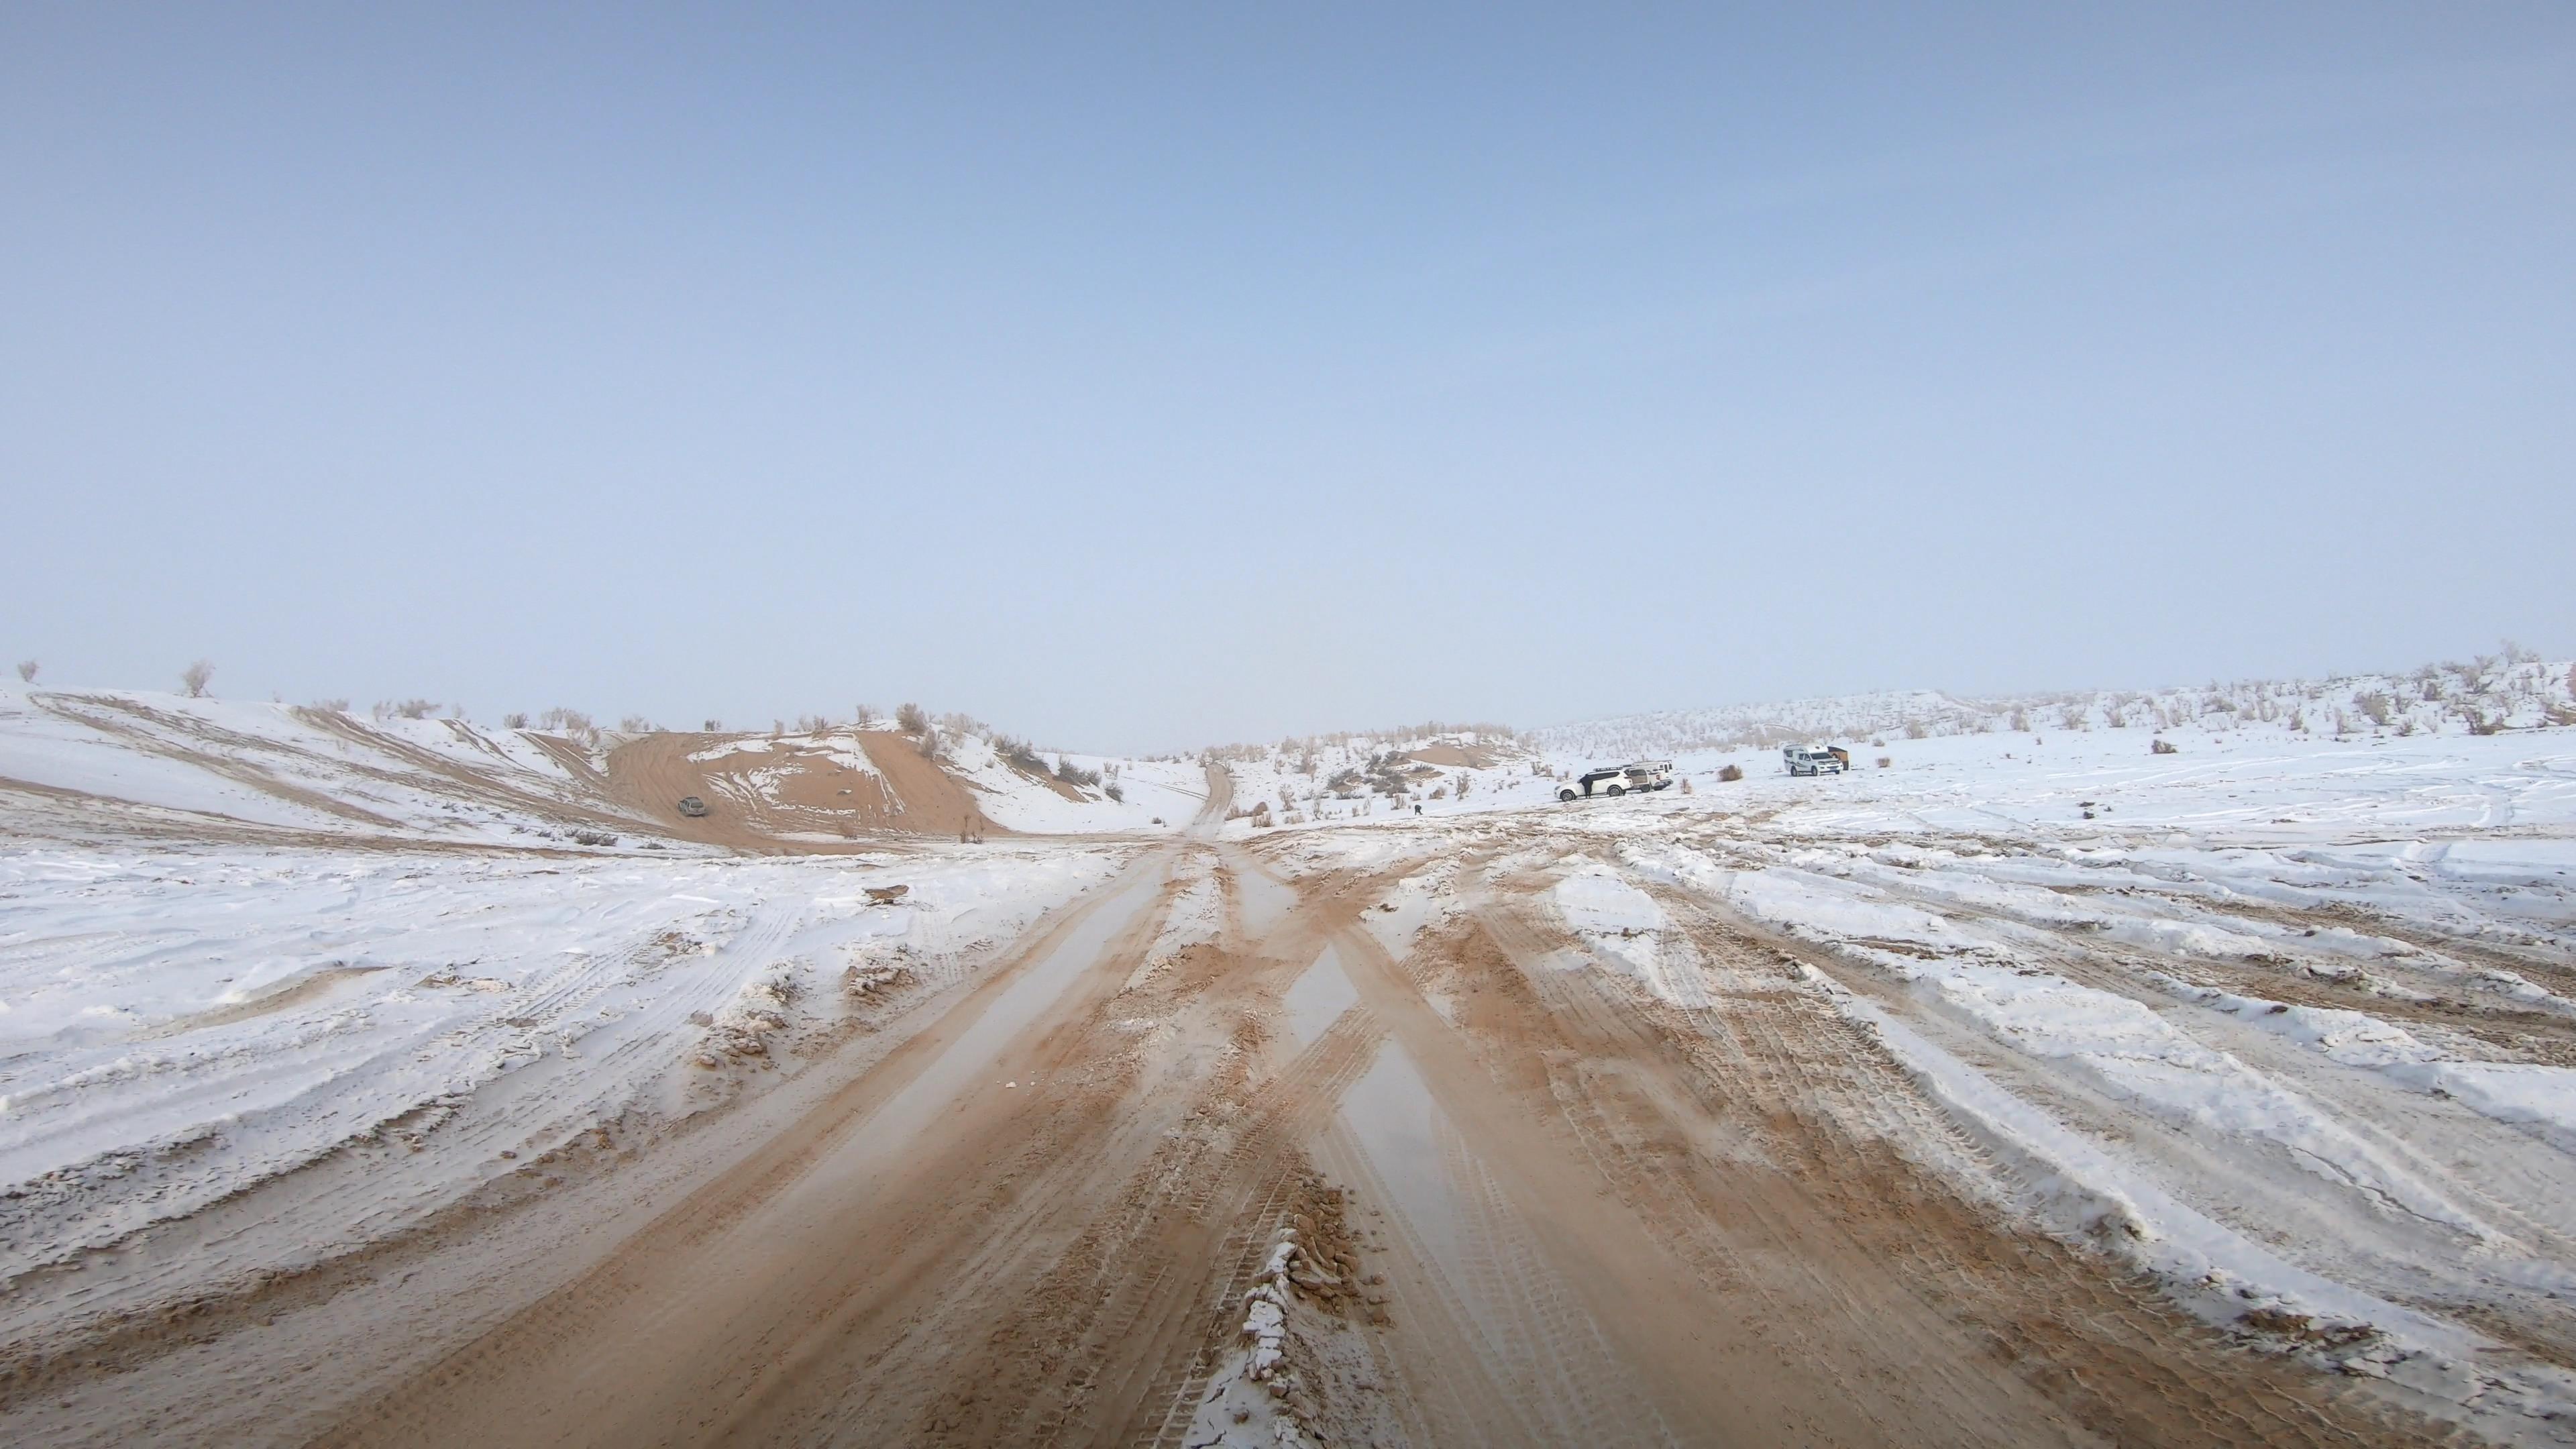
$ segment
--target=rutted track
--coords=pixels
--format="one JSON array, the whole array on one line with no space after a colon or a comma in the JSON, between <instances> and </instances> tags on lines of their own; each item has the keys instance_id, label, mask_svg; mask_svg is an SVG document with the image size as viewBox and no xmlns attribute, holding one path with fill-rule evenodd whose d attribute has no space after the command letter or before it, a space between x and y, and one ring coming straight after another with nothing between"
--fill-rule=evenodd
<instances>
[{"instance_id":1,"label":"rutted track","mask_svg":"<svg viewBox=\"0 0 2576 1449\"><path fill-rule=\"evenodd\" d=\"M1783 957L1811 949L1680 888L1655 887L1692 985L1676 1005L1605 969L1540 902L1547 867L1502 830L1291 877L1277 852L1193 840L1157 849L1042 927L973 983L939 987L885 1049L712 1177L633 1181L656 1197L556 1282L467 1285L454 1303L386 1281L374 1331L404 1334L414 1351L308 1367L304 1383L327 1407L279 1419L278 1443L1180 1445L1204 1402L1241 1364L1244 1295L1321 1182L1356 1214L1362 1283L1296 1315L1309 1357L1343 1369L1283 1393L1313 1443L1362 1421L1377 1439L1433 1444L2370 1444L2440 1437L2380 1399L2201 1325L2108 1258L2017 1224L1969 1186L2011 1176ZM222 1375L256 1361L248 1326L169 1346L153 1372ZM573 962L531 995L527 1031L582 1008L590 978ZM1348 994L1318 1012L1291 995L1309 971L1337 972ZM746 930L742 950L776 950L785 904ZM147 1426L96 1421L66 1439L134 1439ZM1317 1396L1366 1395L1365 1413L1309 1415ZM1437 877L1444 910L1410 926L1424 887ZM1210 922L1184 931L1185 898Z\"/></svg>"}]
</instances>

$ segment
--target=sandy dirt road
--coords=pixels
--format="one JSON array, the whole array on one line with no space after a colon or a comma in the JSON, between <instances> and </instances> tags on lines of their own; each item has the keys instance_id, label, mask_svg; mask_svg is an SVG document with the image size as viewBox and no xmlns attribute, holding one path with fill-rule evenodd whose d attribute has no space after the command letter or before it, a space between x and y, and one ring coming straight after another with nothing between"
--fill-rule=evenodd
<instances>
[{"instance_id":1,"label":"sandy dirt road","mask_svg":"<svg viewBox=\"0 0 2576 1449\"><path fill-rule=\"evenodd\" d=\"M504 1275L437 1271L537 1229L507 1212L484 1216L239 1326L130 1335L101 1367L0 1382L0 1435L13 1441L497 1445L822 1444L2402 1444L2443 1438L2438 1428L2290 1360L2249 1353L2085 1248L2015 1226L1953 1186L1922 1146L1975 1156L1934 1105L1739 921L1676 894L1670 904L1711 966L1712 999L1688 1011L1578 964L1579 949L1525 879L1474 848L1301 874L1263 849L1212 838L1229 802L1218 779L1201 826L1044 922L991 970L907 1023L908 1037L696 1174L604 1159L592 1190L632 1200ZM1275 1361L1253 1378L1245 1296L1285 1283ZM1408 930L1396 901L1435 873L1460 907L1428 929ZM305 1320L291 1365L262 1327Z\"/></svg>"}]
</instances>

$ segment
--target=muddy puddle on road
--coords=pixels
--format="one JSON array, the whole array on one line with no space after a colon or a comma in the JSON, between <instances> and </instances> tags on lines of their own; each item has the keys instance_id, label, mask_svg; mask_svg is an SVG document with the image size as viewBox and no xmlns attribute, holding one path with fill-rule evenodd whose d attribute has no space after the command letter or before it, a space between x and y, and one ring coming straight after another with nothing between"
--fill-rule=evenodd
<instances>
[{"instance_id":1,"label":"muddy puddle on road","mask_svg":"<svg viewBox=\"0 0 2576 1449\"><path fill-rule=\"evenodd\" d=\"M1358 1002L1358 993L1342 964L1337 950L1329 944L1281 997L1283 1024L1297 1047L1302 1048L1320 1036L1347 1009Z\"/></svg>"},{"instance_id":2,"label":"muddy puddle on road","mask_svg":"<svg viewBox=\"0 0 2576 1449\"><path fill-rule=\"evenodd\" d=\"M1315 1155L1329 1177L1348 1184L1361 1213L1362 1233L1393 1284L1401 1356L1415 1359L1415 1383L1442 1385L1422 1407L1484 1442L1616 1444L1670 1442L1670 1435L1565 1279L1544 1257L1528 1224L1440 1107L1419 1069L1392 1040L1348 1090Z\"/></svg>"}]
</instances>

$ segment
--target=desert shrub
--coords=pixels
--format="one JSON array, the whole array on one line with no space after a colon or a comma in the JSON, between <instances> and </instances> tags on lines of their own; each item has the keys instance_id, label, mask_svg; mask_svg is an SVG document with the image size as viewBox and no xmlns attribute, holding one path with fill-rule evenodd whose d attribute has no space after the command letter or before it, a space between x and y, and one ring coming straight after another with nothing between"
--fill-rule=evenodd
<instances>
[{"instance_id":1,"label":"desert shrub","mask_svg":"<svg viewBox=\"0 0 2576 1449\"><path fill-rule=\"evenodd\" d=\"M529 716L524 712L512 712L505 715L503 721L504 727L513 730L523 730L529 728Z\"/></svg>"},{"instance_id":2,"label":"desert shrub","mask_svg":"<svg viewBox=\"0 0 2576 1449\"><path fill-rule=\"evenodd\" d=\"M2166 755L2178 753L2178 747L2167 741L2160 738L2151 741L2151 753L2157 755Z\"/></svg>"},{"instance_id":3,"label":"desert shrub","mask_svg":"<svg viewBox=\"0 0 2576 1449\"><path fill-rule=\"evenodd\" d=\"M1055 778L1065 783L1082 787L1097 787L1101 782L1101 776L1098 771L1083 768L1073 764L1069 757L1059 756L1053 768Z\"/></svg>"},{"instance_id":4,"label":"desert shrub","mask_svg":"<svg viewBox=\"0 0 2576 1449\"><path fill-rule=\"evenodd\" d=\"M1007 735L996 735L992 741L993 748L1004 761L1019 769L1032 774L1042 775L1049 774L1050 766L1028 741Z\"/></svg>"},{"instance_id":5,"label":"desert shrub","mask_svg":"<svg viewBox=\"0 0 2576 1449\"><path fill-rule=\"evenodd\" d=\"M1878 756L1875 763L1877 768L1884 769L1892 767L1892 756Z\"/></svg>"},{"instance_id":6,"label":"desert shrub","mask_svg":"<svg viewBox=\"0 0 2576 1449\"><path fill-rule=\"evenodd\" d=\"M2361 712L2374 726L2385 727L2391 722L2393 701L2385 692L2373 690L2357 695L2354 702Z\"/></svg>"},{"instance_id":7,"label":"desert shrub","mask_svg":"<svg viewBox=\"0 0 2576 1449\"><path fill-rule=\"evenodd\" d=\"M871 705L861 702L854 707L854 717L859 727L865 728L876 722L881 717Z\"/></svg>"},{"instance_id":8,"label":"desert shrub","mask_svg":"<svg viewBox=\"0 0 2576 1449\"><path fill-rule=\"evenodd\" d=\"M180 678L185 695L192 698L204 697L215 669L209 660L200 659L193 662L182 671Z\"/></svg>"},{"instance_id":9,"label":"desert shrub","mask_svg":"<svg viewBox=\"0 0 2576 1449\"><path fill-rule=\"evenodd\" d=\"M40 668L39 662L34 660L26 660L18 663L17 671L22 682L31 683L35 681Z\"/></svg>"},{"instance_id":10,"label":"desert shrub","mask_svg":"<svg viewBox=\"0 0 2576 1449\"><path fill-rule=\"evenodd\" d=\"M621 732L632 734L658 733L658 727L645 717L638 715L628 715L621 719L619 727Z\"/></svg>"},{"instance_id":11,"label":"desert shrub","mask_svg":"<svg viewBox=\"0 0 2576 1449\"><path fill-rule=\"evenodd\" d=\"M307 708L321 712L347 714L351 709L351 701L345 698L333 698L314 701Z\"/></svg>"},{"instance_id":12,"label":"desert shrub","mask_svg":"<svg viewBox=\"0 0 2576 1449\"><path fill-rule=\"evenodd\" d=\"M554 706L540 715L537 722L540 729L557 733L585 746L595 743L598 735L597 725L585 713L562 706Z\"/></svg>"},{"instance_id":13,"label":"desert shrub","mask_svg":"<svg viewBox=\"0 0 2576 1449\"><path fill-rule=\"evenodd\" d=\"M2018 733L2026 732L2030 729L2027 711L2017 706L2011 713L2009 723L2010 731Z\"/></svg>"},{"instance_id":14,"label":"desert shrub","mask_svg":"<svg viewBox=\"0 0 2576 1449\"><path fill-rule=\"evenodd\" d=\"M897 725L906 733L918 736L930 731L931 725L929 717L923 707L916 703L907 702L899 706L896 716Z\"/></svg>"},{"instance_id":15,"label":"desert shrub","mask_svg":"<svg viewBox=\"0 0 2576 1449\"><path fill-rule=\"evenodd\" d=\"M376 719L398 718L416 720L428 718L438 710L439 706L436 702L418 698L402 700L380 701L373 706L371 712Z\"/></svg>"},{"instance_id":16,"label":"desert shrub","mask_svg":"<svg viewBox=\"0 0 2576 1449\"><path fill-rule=\"evenodd\" d=\"M716 718L708 718L703 721L702 730L706 733L717 733L722 731L723 727L721 720Z\"/></svg>"},{"instance_id":17,"label":"desert shrub","mask_svg":"<svg viewBox=\"0 0 2576 1449\"><path fill-rule=\"evenodd\" d=\"M829 727L829 722L823 717L817 714L805 714L798 717L795 728L798 733L809 734L820 733Z\"/></svg>"},{"instance_id":18,"label":"desert shrub","mask_svg":"<svg viewBox=\"0 0 2576 1449\"><path fill-rule=\"evenodd\" d=\"M936 728L925 725L919 736L918 747L924 758L936 762L947 758L950 746L948 739Z\"/></svg>"},{"instance_id":19,"label":"desert shrub","mask_svg":"<svg viewBox=\"0 0 2576 1449\"><path fill-rule=\"evenodd\" d=\"M1110 801L1122 803L1124 799L1123 788L1115 783L1109 783L1103 787L1104 794Z\"/></svg>"},{"instance_id":20,"label":"desert shrub","mask_svg":"<svg viewBox=\"0 0 2576 1449\"><path fill-rule=\"evenodd\" d=\"M1722 781L1731 782L1743 780L1744 776L1741 766L1730 763L1721 767L1717 773L1717 778Z\"/></svg>"},{"instance_id":21,"label":"desert shrub","mask_svg":"<svg viewBox=\"0 0 2576 1449\"><path fill-rule=\"evenodd\" d=\"M592 830L575 829L569 832L569 838L576 843L588 846L601 847L609 847L618 844L618 838L614 835Z\"/></svg>"}]
</instances>

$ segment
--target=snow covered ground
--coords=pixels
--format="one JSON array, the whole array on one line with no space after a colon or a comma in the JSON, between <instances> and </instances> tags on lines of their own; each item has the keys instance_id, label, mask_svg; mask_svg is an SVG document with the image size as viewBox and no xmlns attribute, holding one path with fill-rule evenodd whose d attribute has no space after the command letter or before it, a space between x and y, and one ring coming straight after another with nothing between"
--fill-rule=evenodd
<instances>
[{"instance_id":1,"label":"snow covered ground","mask_svg":"<svg viewBox=\"0 0 2576 1449\"><path fill-rule=\"evenodd\" d=\"M2512 1441L2538 1415L2576 1413L2576 728L2554 725L2553 667L2521 661L2494 675L2367 679L2341 707L2296 690L2134 697L2000 729L1996 717L1838 736L1860 767L1845 777L1788 778L1768 739L1675 748L1676 787L1650 796L1557 803L1562 777L1625 756L1636 729L1526 737L1475 729L1327 738L1225 753L1237 812L1226 831L1284 866L1373 876L1365 932L1392 951L1514 911L1545 923L1549 966L1584 968L1716 1041L1784 993L1899 1064L1941 1126L1895 1145L2016 1219L2108 1256L2261 1351L2294 1353ZM970 794L1019 839L828 838L834 856L730 853L621 803L602 741L161 696L0 691L0 1282L49 1281L50 1303L109 1308L119 1248L296 1180L312 1190L185 1264L207 1275L319 1258L387 1237L618 1123L673 1123L791 1076L817 1051L972 973L1030 926L1196 815L1209 787L1198 762L1073 759L1042 777L985 734L955 734L927 784ZM832 732L722 738L744 791L840 795L819 770L885 792L932 762ZM1210 860L1182 860L1131 987L1267 906L1254 872L1230 901ZM1290 1030L1311 1037L1349 1002L1337 957L1322 1008L1289 996ZM764 785L764 761L793 754L825 763ZM657 769L705 764L669 735Z\"/></svg>"},{"instance_id":2,"label":"snow covered ground","mask_svg":"<svg viewBox=\"0 0 2576 1449\"><path fill-rule=\"evenodd\" d=\"M887 990L941 986L1016 938L1038 915L1109 876L1133 848L996 845L929 854L785 859L601 857L145 845L119 849L26 843L0 849L0 1280L60 1263L329 1158L367 1158L364 1191L313 1230L315 1247L381 1235L633 1108L672 1117L791 1061L801 1039L831 1032ZM865 887L908 885L898 904L871 905Z\"/></svg>"},{"instance_id":3,"label":"snow covered ground","mask_svg":"<svg viewBox=\"0 0 2576 1449\"><path fill-rule=\"evenodd\" d=\"M2157 730L1972 733L1862 745L1848 777L1787 778L1773 749L1744 746L1678 756L1690 793L1519 808L1502 781L1372 822L1259 830L1284 861L1367 869L1492 852L1484 871L1458 874L1449 908L1407 909L1407 926L1437 926L1480 897L1523 900L1555 921L1592 965L1724 1032L1752 973L1821 997L1870 1032L1979 1152L1928 1139L1910 1145L2016 1213L2149 1273L2195 1312L2345 1374L2377 1378L2509 1441L2576 1404L2576 740L2576 728L2326 737L2277 729L2178 734L2178 753L2151 753ZM1552 770L1591 761L1551 752Z\"/></svg>"}]
</instances>

